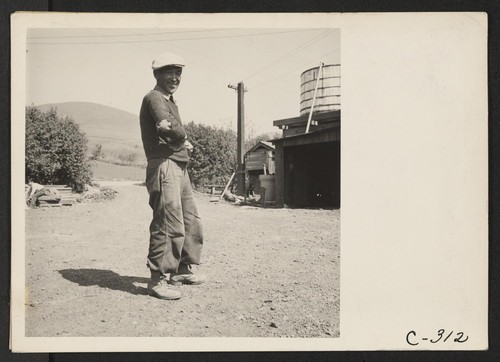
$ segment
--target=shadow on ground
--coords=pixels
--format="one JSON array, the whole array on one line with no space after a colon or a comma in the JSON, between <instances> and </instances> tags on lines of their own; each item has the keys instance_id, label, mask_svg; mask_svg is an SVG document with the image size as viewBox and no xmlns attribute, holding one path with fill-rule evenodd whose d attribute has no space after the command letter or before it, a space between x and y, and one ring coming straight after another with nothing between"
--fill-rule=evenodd
<instances>
[{"instance_id":1,"label":"shadow on ground","mask_svg":"<svg viewBox=\"0 0 500 362\"><path fill-rule=\"evenodd\" d=\"M143 287L138 287L133 283L148 283L149 279L148 278L128 276L122 276L110 270L96 269L64 269L58 271L64 278L81 286L93 286L95 285L104 288L121 291L137 295L147 295L147 289Z\"/></svg>"}]
</instances>

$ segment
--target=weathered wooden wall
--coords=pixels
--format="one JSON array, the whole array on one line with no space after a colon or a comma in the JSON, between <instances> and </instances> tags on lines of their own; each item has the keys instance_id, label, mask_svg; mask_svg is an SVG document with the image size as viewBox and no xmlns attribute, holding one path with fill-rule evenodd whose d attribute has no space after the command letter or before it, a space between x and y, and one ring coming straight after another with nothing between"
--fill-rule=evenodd
<instances>
[{"instance_id":1,"label":"weathered wooden wall","mask_svg":"<svg viewBox=\"0 0 500 362\"><path fill-rule=\"evenodd\" d=\"M276 152L276 206L281 207L340 207L340 128L333 128L327 131L282 139L275 142Z\"/></svg>"},{"instance_id":2,"label":"weathered wooden wall","mask_svg":"<svg viewBox=\"0 0 500 362\"><path fill-rule=\"evenodd\" d=\"M273 156L273 151L261 148L254 151L247 153L245 157L245 169L248 171L259 170L263 170L264 164L266 167L266 172L273 173L275 168Z\"/></svg>"}]
</instances>

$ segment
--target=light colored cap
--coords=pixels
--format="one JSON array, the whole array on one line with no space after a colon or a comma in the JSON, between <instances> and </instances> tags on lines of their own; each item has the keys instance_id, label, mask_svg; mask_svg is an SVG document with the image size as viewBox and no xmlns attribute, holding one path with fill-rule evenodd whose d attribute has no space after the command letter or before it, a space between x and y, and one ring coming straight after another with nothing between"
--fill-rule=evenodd
<instances>
[{"instance_id":1,"label":"light colored cap","mask_svg":"<svg viewBox=\"0 0 500 362\"><path fill-rule=\"evenodd\" d=\"M184 59L180 56L176 54L172 53L163 53L154 59L152 63L152 69L154 70L159 69L166 66L174 66L183 67L185 66L184 61Z\"/></svg>"}]
</instances>

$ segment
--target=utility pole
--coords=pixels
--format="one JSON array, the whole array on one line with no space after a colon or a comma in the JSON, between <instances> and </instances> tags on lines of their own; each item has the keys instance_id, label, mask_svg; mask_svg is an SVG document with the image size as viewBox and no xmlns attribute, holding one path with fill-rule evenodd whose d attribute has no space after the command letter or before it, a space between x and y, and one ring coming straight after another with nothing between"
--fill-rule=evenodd
<instances>
[{"instance_id":1,"label":"utility pole","mask_svg":"<svg viewBox=\"0 0 500 362\"><path fill-rule=\"evenodd\" d=\"M244 115L244 92L248 91L244 87L244 82L239 82L236 87L230 84L229 83L228 87L236 90L238 95L237 112L237 171L236 175L237 185L237 195L241 196L245 196L245 181L244 158L244 146L245 138Z\"/></svg>"}]
</instances>

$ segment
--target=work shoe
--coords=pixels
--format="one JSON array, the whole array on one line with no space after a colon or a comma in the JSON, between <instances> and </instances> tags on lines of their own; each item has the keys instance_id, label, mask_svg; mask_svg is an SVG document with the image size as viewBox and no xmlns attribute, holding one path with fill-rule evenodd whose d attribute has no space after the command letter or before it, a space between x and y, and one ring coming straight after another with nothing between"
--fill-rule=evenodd
<instances>
[{"instance_id":1,"label":"work shoe","mask_svg":"<svg viewBox=\"0 0 500 362\"><path fill-rule=\"evenodd\" d=\"M190 270L192 266L185 264L180 263L177 273L171 273L169 283L173 285L182 285L180 284L196 285L204 283L206 281L206 277L203 275L196 275Z\"/></svg>"},{"instance_id":2,"label":"work shoe","mask_svg":"<svg viewBox=\"0 0 500 362\"><path fill-rule=\"evenodd\" d=\"M158 278L153 276L147 286L148 293L152 296L160 299L169 300L175 300L181 298L181 293L178 291L173 289L167 282L166 278L163 275Z\"/></svg>"}]
</instances>

